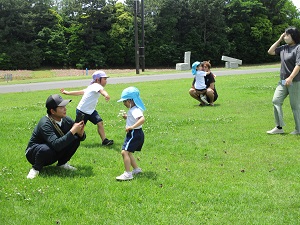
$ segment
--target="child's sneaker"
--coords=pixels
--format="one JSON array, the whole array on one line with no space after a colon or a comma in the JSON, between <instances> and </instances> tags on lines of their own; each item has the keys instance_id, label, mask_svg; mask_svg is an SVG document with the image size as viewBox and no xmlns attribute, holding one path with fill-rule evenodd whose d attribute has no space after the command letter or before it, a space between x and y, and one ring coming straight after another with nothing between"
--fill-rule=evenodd
<instances>
[{"instance_id":1,"label":"child's sneaker","mask_svg":"<svg viewBox=\"0 0 300 225\"><path fill-rule=\"evenodd\" d=\"M133 179L132 173L130 172L126 172L126 171L121 175L116 177L116 180L123 181L129 180Z\"/></svg>"},{"instance_id":2,"label":"child's sneaker","mask_svg":"<svg viewBox=\"0 0 300 225\"><path fill-rule=\"evenodd\" d=\"M39 171L34 169L33 167L29 172L27 176L28 179L33 179L38 176L39 172Z\"/></svg>"},{"instance_id":3,"label":"child's sneaker","mask_svg":"<svg viewBox=\"0 0 300 225\"><path fill-rule=\"evenodd\" d=\"M200 99L206 104L208 105L209 103L207 100L206 96L202 95L200 95Z\"/></svg>"},{"instance_id":4,"label":"child's sneaker","mask_svg":"<svg viewBox=\"0 0 300 225\"><path fill-rule=\"evenodd\" d=\"M113 140L109 140L106 138L105 138L102 143L103 146L108 146L113 144L115 142Z\"/></svg>"},{"instance_id":5,"label":"child's sneaker","mask_svg":"<svg viewBox=\"0 0 300 225\"><path fill-rule=\"evenodd\" d=\"M57 166L64 169L74 171L78 169L72 166L67 163L66 163L62 165Z\"/></svg>"},{"instance_id":6,"label":"child's sneaker","mask_svg":"<svg viewBox=\"0 0 300 225\"><path fill-rule=\"evenodd\" d=\"M142 169L140 168L136 168L132 170L132 175L136 175L137 174L142 173Z\"/></svg>"}]
</instances>

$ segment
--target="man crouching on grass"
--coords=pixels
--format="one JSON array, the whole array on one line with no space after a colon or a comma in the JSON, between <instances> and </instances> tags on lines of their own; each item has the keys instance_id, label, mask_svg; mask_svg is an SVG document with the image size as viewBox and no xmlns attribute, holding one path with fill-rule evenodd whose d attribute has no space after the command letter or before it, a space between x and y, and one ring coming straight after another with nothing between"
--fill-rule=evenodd
<instances>
[{"instance_id":1,"label":"man crouching on grass","mask_svg":"<svg viewBox=\"0 0 300 225\"><path fill-rule=\"evenodd\" d=\"M25 153L27 160L32 164L32 168L29 172L27 176L28 179L32 179L37 176L44 166L50 165L56 162L58 167L68 170L76 170L76 168L68 164L68 162L75 153L79 146L81 141L85 140L86 136L84 130L84 121L74 122L70 117L66 116L66 105L72 100L65 100L59 95L55 94L49 96L46 102L47 114L46 116L42 117L36 127L35 127Z\"/></svg>"}]
</instances>

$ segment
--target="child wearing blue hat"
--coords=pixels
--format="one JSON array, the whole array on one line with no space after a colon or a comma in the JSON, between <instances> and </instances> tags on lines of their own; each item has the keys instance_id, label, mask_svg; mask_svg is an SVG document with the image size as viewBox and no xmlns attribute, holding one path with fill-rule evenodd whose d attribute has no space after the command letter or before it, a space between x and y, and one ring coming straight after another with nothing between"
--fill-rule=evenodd
<instances>
[{"instance_id":1,"label":"child wearing blue hat","mask_svg":"<svg viewBox=\"0 0 300 225\"><path fill-rule=\"evenodd\" d=\"M145 107L139 95L139 90L135 87L129 87L124 89L121 95L121 99L117 101L122 103L128 108L128 112L123 114L123 118L126 119L126 129L125 129L127 133L123 144L121 153L123 158L124 163L125 171L122 175L116 177L116 180L122 181L129 180L133 179L133 175L137 174L142 172L141 168L139 168L133 155L134 151L141 151L144 141L144 134L142 129L142 125L145 121L145 118L143 114ZM132 171L130 171L130 166L134 167Z\"/></svg>"},{"instance_id":2,"label":"child wearing blue hat","mask_svg":"<svg viewBox=\"0 0 300 225\"><path fill-rule=\"evenodd\" d=\"M195 82L194 86L195 86L196 93L204 103L208 105L209 103L205 97L206 91L207 91L205 81L205 76L211 72L205 72L204 70L203 63L197 61L192 64L192 75L196 76L195 77Z\"/></svg>"},{"instance_id":3,"label":"child wearing blue hat","mask_svg":"<svg viewBox=\"0 0 300 225\"><path fill-rule=\"evenodd\" d=\"M71 95L83 95L81 100L78 105L76 109L76 115L78 118L79 114L84 121L85 125L89 119L95 126L96 124L98 129L98 133L102 141L102 145L105 146L111 145L115 142L106 138L106 134L105 133L103 124L103 120L97 112L96 107L98 100L101 95L104 96L106 101L110 101L110 97L104 89L107 82L108 77L104 71L99 70L94 72L92 76L93 79L90 84L86 89L78 91L69 91L62 89L60 90L62 94Z\"/></svg>"}]
</instances>

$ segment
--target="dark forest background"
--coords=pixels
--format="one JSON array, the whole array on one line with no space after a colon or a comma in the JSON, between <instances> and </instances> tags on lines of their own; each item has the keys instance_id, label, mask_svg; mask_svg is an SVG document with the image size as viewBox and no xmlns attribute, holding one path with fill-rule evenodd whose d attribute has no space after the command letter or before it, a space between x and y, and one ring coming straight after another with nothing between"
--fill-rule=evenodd
<instances>
[{"instance_id":1,"label":"dark forest background","mask_svg":"<svg viewBox=\"0 0 300 225\"><path fill-rule=\"evenodd\" d=\"M79 69L112 68L130 68L135 67L134 0L127 0L123 3L119 3L115 0L0 0L0 70L35 69L48 67L53 68L75 68ZM267 50L286 28L290 26L300 27L300 13L290 0L148 0L144 0L145 54L146 67L175 67L176 63L183 62L184 51L192 51L191 61L200 60L210 60L214 66L222 64L220 56L224 55L242 59L244 64L255 64L272 62L278 58L267 56ZM141 41L141 17L139 13L138 17L139 31L139 41Z\"/></svg>"}]
</instances>

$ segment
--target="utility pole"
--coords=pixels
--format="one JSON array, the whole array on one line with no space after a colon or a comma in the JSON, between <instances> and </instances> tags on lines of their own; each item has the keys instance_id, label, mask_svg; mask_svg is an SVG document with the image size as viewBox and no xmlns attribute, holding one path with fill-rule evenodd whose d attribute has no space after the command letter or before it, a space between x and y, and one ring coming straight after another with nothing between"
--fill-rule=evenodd
<instances>
[{"instance_id":1,"label":"utility pole","mask_svg":"<svg viewBox=\"0 0 300 225\"><path fill-rule=\"evenodd\" d=\"M145 51L144 36L145 36L144 31L144 0L141 0L141 19L142 31L141 35L142 37L140 51L140 55L142 62L142 72L146 71L145 70Z\"/></svg>"},{"instance_id":2,"label":"utility pole","mask_svg":"<svg viewBox=\"0 0 300 225\"><path fill-rule=\"evenodd\" d=\"M139 0L134 0L134 16L135 32L135 56L136 70L136 74L139 74L139 51L138 34L138 29L137 16L139 12Z\"/></svg>"}]
</instances>

